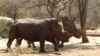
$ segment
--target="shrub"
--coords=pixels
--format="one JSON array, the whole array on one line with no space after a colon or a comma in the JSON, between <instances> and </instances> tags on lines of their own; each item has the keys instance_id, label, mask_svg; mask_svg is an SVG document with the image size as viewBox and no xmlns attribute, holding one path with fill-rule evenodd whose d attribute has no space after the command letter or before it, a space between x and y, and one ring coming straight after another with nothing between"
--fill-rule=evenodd
<instances>
[{"instance_id":1,"label":"shrub","mask_svg":"<svg viewBox=\"0 0 100 56\"><path fill-rule=\"evenodd\" d=\"M12 23L14 22L12 18L4 17L0 17L0 37L4 38L8 37L8 32Z\"/></svg>"}]
</instances>

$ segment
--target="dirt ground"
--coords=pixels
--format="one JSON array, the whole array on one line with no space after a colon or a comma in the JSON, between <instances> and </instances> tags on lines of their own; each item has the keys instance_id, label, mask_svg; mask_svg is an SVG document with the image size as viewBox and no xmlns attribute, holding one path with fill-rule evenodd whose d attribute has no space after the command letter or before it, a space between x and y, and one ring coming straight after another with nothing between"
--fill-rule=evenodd
<instances>
[{"instance_id":1,"label":"dirt ground","mask_svg":"<svg viewBox=\"0 0 100 56\"><path fill-rule=\"evenodd\" d=\"M6 44L8 39L1 39L0 42L0 56L100 56L100 37L96 37L88 36L89 42L90 43L80 43L83 41L81 39L77 39L74 37L70 38L70 41L69 42L64 44L66 46L64 48L60 48L60 51L59 52L55 52L53 49L53 45L49 42L44 43L46 44L45 47L46 53L40 53L38 52L39 48L39 44L40 43L36 42L35 43L37 47L38 48L33 49L31 48L27 48L27 44L25 40L22 41L22 43L21 47L16 48L15 45L15 39L12 44L12 45L11 49L12 48L11 52L7 53L5 52L6 48Z\"/></svg>"}]
</instances>

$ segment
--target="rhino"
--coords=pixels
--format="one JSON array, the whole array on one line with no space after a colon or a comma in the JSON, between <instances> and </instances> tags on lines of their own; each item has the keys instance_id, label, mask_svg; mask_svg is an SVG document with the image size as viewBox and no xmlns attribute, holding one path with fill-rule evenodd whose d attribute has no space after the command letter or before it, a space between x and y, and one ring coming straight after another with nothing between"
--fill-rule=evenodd
<instances>
[{"instance_id":1,"label":"rhino","mask_svg":"<svg viewBox=\"0 0 100 56\"><path fill-rule=\"evenodd\" d=\"M22 44L18 42L21 42L18 40L19 38L24 39L28 41L33 42L38 41L40 44L40 50L38 51L43 52L45 52L44 45L45 45L45 41L49 41L49 42L53 43L54 47L55 52L56 51L59 51L57 41L58 40L65 42L67 41L68 37L72 36L69 34L67 33L69 32L64 31L62 27L58 22L59 22L57 19L53 18L51 19L39 20L39 23L38 21L37 23L38 20L35 20L34 23L25 23L17 22L19 23L16 22L13 24L12 25L9 32L9 36L7 44L7 50L5 51L9 51L11 47L12 41L15 39L17 39L17 43Z\"/></svg>"},{"instance_id":2,"label":"rhino","mask_svg":"<svg viewBox=\"0 0 100 56\"><path fill-rule=\"evenodd\" d=\"M62 22L64 30L71 34L73 35L71 36L74 36L76 38L81 38L82 32L82 31L77 28L74 22L76 19L75 17L69 19L67 16L60 16L55 18ZM61 43L60 42L59 47L64 47L64 42L62 40Z\"/></svg>"}]
</instances>

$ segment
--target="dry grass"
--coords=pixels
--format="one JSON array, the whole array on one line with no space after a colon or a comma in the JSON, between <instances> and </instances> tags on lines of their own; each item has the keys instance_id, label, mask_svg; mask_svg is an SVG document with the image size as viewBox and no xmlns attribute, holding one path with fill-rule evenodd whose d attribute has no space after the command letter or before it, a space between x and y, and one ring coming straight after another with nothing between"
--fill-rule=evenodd
<instances>
[{"instance_id":1,"label":"dry grass","mask_svg":"<svg viewBox=\"0 0 100 56\"><path fill-rule=\"evenodd\" d=\"M6 46L7 40L8 39L1 39L0 42L0 56L100 56L100 37L94 37L88 36L88 38L90 42L88 43L81 43L81 39L77 39L73 37L69 39L71 40L69 42L64 44L66 46L64 48L60 48L60 51L59 52L55 52L53 49L53 45L49 42L46 42L45 48L46 52L47 53L39 53L38 49L39 51L39 43L37 42L35 43L37 47L37 48L33 50L32 48L27 48L27 44L26 41L23 41L21 47L19 47L15 48L14 44L15 46L15 39L12 45L12 49L11 52L7 53L5 53Z\"/></svg>"}]
</instances>

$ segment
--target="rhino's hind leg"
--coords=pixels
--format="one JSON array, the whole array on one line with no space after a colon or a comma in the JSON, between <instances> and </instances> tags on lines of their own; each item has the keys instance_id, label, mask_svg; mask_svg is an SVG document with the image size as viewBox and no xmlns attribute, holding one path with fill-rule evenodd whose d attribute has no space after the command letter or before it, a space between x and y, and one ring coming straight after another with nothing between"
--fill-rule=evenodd
<instances>
[{"instance_id":1,"label":"rhino's hind leg","mask_svg":"<svg viewBox=\"0 0 100 56\"><path fill-rule=\"evenodd\" d=\"M7 43L7 47L6 52L9 52L11 50L11 46L12 42L14 39L15 38L9 38Z\"/></svg>"},{"instance_id":2,"label":"rhino's hind leg","mask_svg":"<svg viewBox=\"0 0 100 56\"><path fill-rule=\"evenodd\" d=\"M17 38L15 46L17 47L20 46L23 38L19 37L21 38Z\"/></svg>"}]
</instances>

